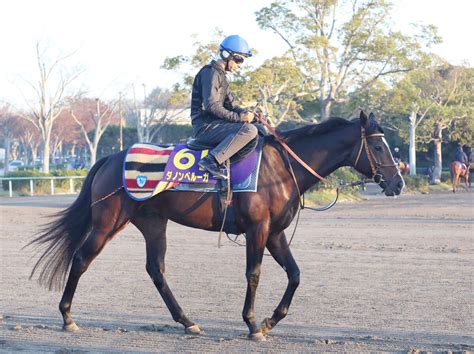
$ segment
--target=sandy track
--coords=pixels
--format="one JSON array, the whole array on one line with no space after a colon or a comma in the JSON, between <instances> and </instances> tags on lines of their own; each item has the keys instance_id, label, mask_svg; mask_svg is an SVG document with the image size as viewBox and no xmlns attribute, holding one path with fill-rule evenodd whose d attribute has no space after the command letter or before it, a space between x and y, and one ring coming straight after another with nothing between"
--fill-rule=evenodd
<instances>
[{"instance_id":1,"label":"sandy track","mask_svg":"<svg viewBox=\"0 0 474 354\"><path fill-rule=\"evenodd\" d=\"M109 244L81 279L73 303L73 315L81 329L79 333L66 333L61 330L62 321L57 308L61 293L47 291L27 279L33 264L31 250L20 250L43 221L41 217L60 209L43 207L61 205L56 198L10 200L0 199L1 234L0 351L140 351L336 351L397 350L460 351L473 350L474 193L461 191L455 195L449 192L426 195L405 195L396 199L378 197L356 204L339 204L328 212L318 213L303 211L292 249L302 273L301 282L288 316L270 334L266 343L253 343L246 338L247 328L240 318L246 286L244 274L245 249L225 241L222 249L217 249L217 234L170 224L168 231L167 277L174 294L189 317L206 332L199 337L185 335L181 326L174 322L145 271L145 250L143 238L133 226L128 227ZM286 276L271 257L265 257L256 302L256 315L259 320L270 315L278 303L286 285Z\"/></svg>"}]
</instances>

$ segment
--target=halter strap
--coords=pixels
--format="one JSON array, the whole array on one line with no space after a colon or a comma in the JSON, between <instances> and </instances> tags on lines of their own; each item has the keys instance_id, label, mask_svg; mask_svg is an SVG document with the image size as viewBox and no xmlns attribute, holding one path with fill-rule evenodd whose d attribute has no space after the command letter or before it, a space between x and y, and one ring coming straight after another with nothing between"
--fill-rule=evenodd
<instances>
[{"instance_id":1,"label":"halter strap","mask_svg":"<svg viewBox=\"0 0 474 354\"><path fill-rule=\"evenodd\" d=\"M378 171L380 167L386 167L397 166L394 164L385 164L385 165L378 163L374 155L367 142L367 138L380 137L386 136L382 133L375 133L368 135L365 134L365 128L361 126L360 135L361 141L358 153L354 163L354 168L359 162L359 160L362 153L362 149L365 149L365 153L367 157L367 160L369 160L370 168L374 177L376 176Z\"/></svg>"}]
</instances>

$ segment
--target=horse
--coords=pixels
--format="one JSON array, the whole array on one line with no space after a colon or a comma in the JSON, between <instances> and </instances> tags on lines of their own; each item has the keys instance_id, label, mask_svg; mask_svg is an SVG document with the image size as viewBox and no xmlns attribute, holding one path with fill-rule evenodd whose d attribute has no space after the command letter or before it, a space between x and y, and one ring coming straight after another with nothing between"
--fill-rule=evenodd
<instances>
[{"instance_id":1,"label":"horse","mask_svg":"<svg viewBox=\"0 0 474 354\"><path fill-rule=\"evenodd\" d=\"M460 183L461 178L463 178L465 182L465 188L467 192L468 190L469 176L469 169L466 165L459 161L453 161L450 165L450 171L452 186L453 193L455 193L457 187Z\"/></svg>"},{"instance_id":2,"label":"horse","mask_svg":"<svg viewBox=\"0 0 474 354\"><path fill-rule=\"evenodd\" d=\"M289 155L279 141L283 142L312 169L325 177L340 167L349 166L378 183L386 196L395 196L400 194L404 186L404 181L393 159L382 129L371 112L368 117L363 111L359 117L351 120L332 118L327 121L280 133L278 138L272 135L264 137L257 192L233 193L232 201L235 226L246 238L246 266L245 273L247 284L242 316L248 328L249 338L257 341L264 340L269 331L286 316L295 292L300 282L300 271L290 249L285 233L300 207L301 195L320 180ZM134 224L143 235L146 243L146 269L174 320L183 325L186 334L201 334L200 327L187 317L175 298L165 278L166 228L168 219L189 227L212 231L219 231L222 223L221 202L219 193L180 191L165 191L143 202L132 200L123 189L121 172L126 152L122 151L99 160L90 170L76 200L66 209L58 213L36 236L29 244L46 247L32 270L30 278L39 271L38 281L51 289L60 289L65 285L59 307L63 320L63 331L74 331L79 329L71 314L71 306L74 294L80 278L104 247L116 234L130 223ZM280 302L271 315L258 325L254 315L254 303L261 270L261 265L265 247L286 273L288 282Z\"/></svg>"}]
</instances>

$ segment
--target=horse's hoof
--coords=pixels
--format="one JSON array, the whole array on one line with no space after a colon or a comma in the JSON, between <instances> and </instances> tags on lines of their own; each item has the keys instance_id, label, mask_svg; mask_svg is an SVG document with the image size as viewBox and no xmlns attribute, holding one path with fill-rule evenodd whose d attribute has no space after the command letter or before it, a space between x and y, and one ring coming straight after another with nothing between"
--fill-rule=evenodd
<instances>
[{"instance_id":1,"label":"horse's hoof","mask_svg":"<svg viewBox=\"0 0 474 354\"><path fill-rule=\"evenodd\" d=\"M249 338L254 341L261 342L266 341L266 338L262 332L258 332L256 333L250 334Z\"/></svg>"},{"instance_id":2,"label":"horse's hoof","mask_svg":"<svg viewBox=\"0 0 474 354\"><path fill-rule=\"evenodd\" d=\"M79 331L79 327L77 326L75 322L72 322L72 323L65 325L63 325L63 330L67 332L74 332Z\"/></svg>"},{"instance_id":3,"label":"horse's hoof","mask_svg":"<svg viewBox=\"0 0 474 354\"><path fill-rule=\"evenodd\" d=\"M186 334L197 335L201 334L201 332L200 328L196 325L193 325L185 328L185 332Z\"/></svg>"}]
</instances>

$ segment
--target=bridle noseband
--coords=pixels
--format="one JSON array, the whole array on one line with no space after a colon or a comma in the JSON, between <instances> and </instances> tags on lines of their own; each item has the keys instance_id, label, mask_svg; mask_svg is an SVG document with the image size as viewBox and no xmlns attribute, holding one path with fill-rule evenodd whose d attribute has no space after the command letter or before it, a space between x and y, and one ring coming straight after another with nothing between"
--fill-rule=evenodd
<instances>
[{"instance_id":1,"label":"bridle noseband","mask_svg":"<svg viewBox=\"0 0 474 354\"><path fill-rule=\"evenodd\" d=\"M381 184L384 180L383 175L379 174L379 169L383 167L396 167L396 164L383 164L378 161L375 157L367 142L367 138L374 137L384 137L384 133L375 133L366 135L365 128L361 126L361 143L359 148L358 153L353 166L356 167L360 159L361 154L363 149L365 149L366 155L370 165L372 174L372 178L376 184Z\"/></svg>"}]
</instances>

